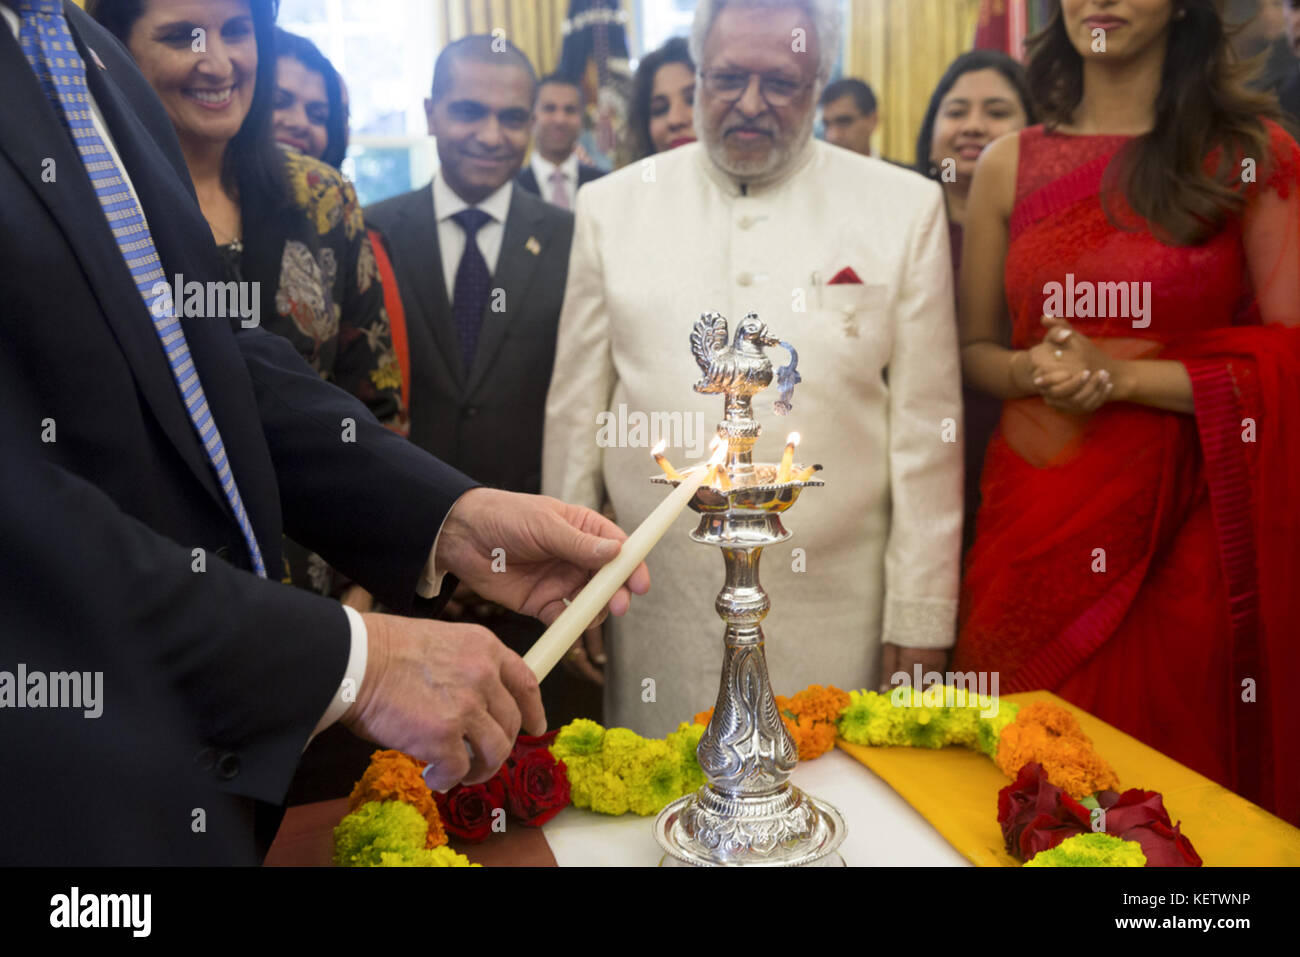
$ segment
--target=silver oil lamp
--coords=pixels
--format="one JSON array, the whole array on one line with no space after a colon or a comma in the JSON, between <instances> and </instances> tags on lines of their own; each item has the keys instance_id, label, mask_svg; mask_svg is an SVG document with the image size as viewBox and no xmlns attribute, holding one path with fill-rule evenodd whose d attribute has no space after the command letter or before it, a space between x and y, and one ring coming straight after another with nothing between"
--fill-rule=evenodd
<instances>
[{"instance_id":1,"label":"silver oil lamp","mask_svg":"<svg viewBox=\"0 0 1300 957\"><path fill-rule=\"evenodd\" d=\"M847 833L843 818L835 808L802 792L788 781L797 761L797 747L783 724L770 685L761 623L771 605L758 577L762 549L791 538L780 518L806 487L825 485L811 476L818 468L752 462L752 449L762 429L752 416L752 398L771 384L774 372L764 349L779 345L791 354L790 364L776 371L780 393L775 409L779 415L789 413L794 386L800 381L794 348L776 338L753 313L746 316L729 345L726 318L708 313L694 324L690 345L704 376L695 386L696 392L724 395L725 411L716 433L727 445L726 463L712 483L701 487L689 505L701 516L691 539L721 548L727 575L714 607L725 622L723 665L714 714L696 752L708 784L668 805L657 818L654 835L666 853L664 864L684 866L843 866L837 850ZM676 486L678 481L657 476L652 481Z\"/></svg>"}]
</instances>

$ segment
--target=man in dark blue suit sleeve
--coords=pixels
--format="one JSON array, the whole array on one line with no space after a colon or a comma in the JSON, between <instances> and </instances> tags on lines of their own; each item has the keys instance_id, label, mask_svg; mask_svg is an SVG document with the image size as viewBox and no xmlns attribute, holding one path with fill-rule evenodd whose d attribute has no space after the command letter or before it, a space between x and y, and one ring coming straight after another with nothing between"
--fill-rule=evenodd
<instances>
[{"instance_id":1,"label":"man in dark blue suit sleeve","mask_svg":"<svg viewBox=\"0 0 1300 957\"><path fill-rule=\"evenodd\" d=\"M364 615L278 582L282 533L304 543L401 613L431 611L444 576L464 579L480 594L547 621L618 548L623 534L596 514L548 499L487 490L381 427L358 401L322 381L284 340L226 317L186 315L180 322L271 581L253 575L249 547L188 416L147 310L68 130L19 46L18 0L0 2L0 366L0 618L0 754L4 763L0 815L14 826L0 845L0 863L143 863L257 860L252 801L279 803L309 737L338 719L363 736L427 760L431 787L486 780L501 764L521 727L537 733L545 724L533 674L485 629L388 615ZM167 115L121 46L69 1L62 11L84 63L94 120L139 203L166 275L202 283L221 279L217 258ZM633 592L649 587L643 565L627 583ZM492 572L494 549L505 551L507 573ZM627 609L627 587L609 602L615 614ZM80 677L71 706L70 673Z\"/></svg>"}]
</instances>

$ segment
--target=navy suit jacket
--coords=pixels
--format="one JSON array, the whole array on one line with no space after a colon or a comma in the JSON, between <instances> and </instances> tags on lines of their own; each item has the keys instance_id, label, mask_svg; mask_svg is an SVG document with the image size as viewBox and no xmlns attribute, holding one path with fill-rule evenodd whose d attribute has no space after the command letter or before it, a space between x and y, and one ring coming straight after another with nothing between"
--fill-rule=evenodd
<instances>
[{"instance_id":1,"label":"navy suit jacket","mask_svg":"<svg viewBox=\"0 0 1300 957\"><path fill-rule=\"evenodd\" d=\"M134 285L74 146L9 29L0 29L0 414L5 463L0 497L0 671L12 671L23 654L39 656L53 670L105 665L103 717L69 724L65 713L0 712L0 819L21 823L0 846L0 863L142 863L256 859L248 799L280 803L309 735L339 687L350 646L348 620L339 604L280 584L282 532L312 549L398 611L431 611L414 593L437 531L455 499L475 483L379 425L360 402L316 376L286 339L221 318L185 318L183 330L271 576L267 582L252 575L244 541L188 417L141 296ZM143 207L166 275L201 281L221 280L220 262L167 114L123 47L71 2L64 7L87 68L87 80ZM88 775L75 803L52 801L41 777L55 765L84 761ZM164 794L125 780L135 773L175 785ZM208 826L197 831L193 809L204 808ZM118 751L136 756L125 766L108 760ZM54 742L54 752L29 745L40 739Z\"/></svg>"},{"instance_id":2,"label":"navy suit jacket","mask_svg":"<svg viewBox=\"0 0 1300 957\"><path fill-rule=\"evenodd\" d=\"M480 338L471 369L462 369L457 331L443 273L431 186L426 186L367 207L366 220L382 233L394 267L406 317L411 364L410 405L410 441L492 486L525 493L540 492L545 403L553 365L558 322L565 292L574 216L519 188L513 188L492 287L501 291L503 309L485 306Z\"/></svg>"}]
</instances>

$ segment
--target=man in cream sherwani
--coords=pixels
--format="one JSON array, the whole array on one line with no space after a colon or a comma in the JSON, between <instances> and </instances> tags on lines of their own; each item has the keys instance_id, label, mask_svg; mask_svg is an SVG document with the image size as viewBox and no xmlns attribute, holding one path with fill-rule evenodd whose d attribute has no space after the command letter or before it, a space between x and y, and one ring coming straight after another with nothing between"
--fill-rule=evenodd
<instances>
[{"instance_id":1,"label":"man in cream sherwani","mask_svg":"<svg viewBox=\"0 0 1300 957\"><path fill-rule=\"evenodd\" d=\"M608 428L608 411L629 422L652 413L679 413L703 424L705 441L724 412L722 398L693 392L699 373L688 344L691 327L703 312L720 311L734 329L750 310L798 350L801 381L788 417L774 415L775 385L755 398L755 416L764 427L753 460L778 462L789 431L803 435L797 461L824 463L826 488L809 489L783 519L793 538L765 552L761 575L773 606L764 624L773 690L789 696L812 683L872 689L898 670L942 669L955 635L962 503L960 376L946 216L938 185L908 171L811 139L814 110L838 48L835 0L701 0L691 39L699 74L695 119L700 142L658 155L587 185L578 214L547 411L542 491L564 500L599 508L607 496L623 529L636 528L669 491L648 481L657 470L641 431ZM697 515L685 513L648 557L654 591L606 631L605 723L660 736L715 702L724 628L713 607L725 573L719 550L689 540ZM580 643L570 656L589 674L599 656L595 642ZM679 466L704 451L700 442L667 453Z\"/></svg>"}]
</instances>

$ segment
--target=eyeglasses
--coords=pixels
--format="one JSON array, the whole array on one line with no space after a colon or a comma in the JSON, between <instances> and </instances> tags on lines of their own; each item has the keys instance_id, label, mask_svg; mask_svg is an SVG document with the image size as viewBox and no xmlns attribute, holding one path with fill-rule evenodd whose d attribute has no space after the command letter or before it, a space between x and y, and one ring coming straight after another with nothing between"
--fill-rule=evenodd
<instances>
[{"instance_id":1,"label":"eyeglasses","mask_svg":"<svg viewBox=\"0 0 1300 957\"><path fill-rule=\"evenodd\" d=\"M758 77L760 94L769 106L776 108L787 106L811 86L812 82L801 82L777 75L767 75L743 71L720 70L702 72L705 90L710 95L725 102L735 102L742 98L750 87L752 78Z\"/></svg>"}]
</instances>

